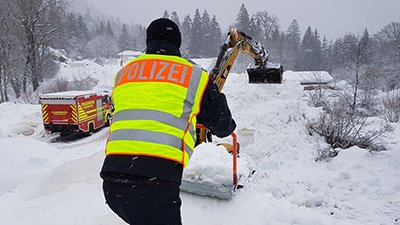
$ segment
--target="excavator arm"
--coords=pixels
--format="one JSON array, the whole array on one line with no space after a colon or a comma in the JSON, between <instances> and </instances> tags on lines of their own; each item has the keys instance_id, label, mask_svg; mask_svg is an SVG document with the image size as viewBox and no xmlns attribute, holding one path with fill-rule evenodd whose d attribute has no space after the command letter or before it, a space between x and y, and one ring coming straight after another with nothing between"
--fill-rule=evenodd
<instances>
[{"instance_id":1,"label":"excavator arm","mask_svg":"<svg viewBox=\"0 0 400 225\"><path fill-rule=\"evenodd\" d=\"M234 29L229 31L226 41L221 48L216 64L212 71L209 73L210 77L220 90L221 91L236 59L240 51L254 59L254 66L248 68L249 82L252 83L281 83L282 79L283 68L281 65L273 64L268 62L268 54L260 43L253 41L251 37L240 31Z\"/></svg>"}]
</instances>

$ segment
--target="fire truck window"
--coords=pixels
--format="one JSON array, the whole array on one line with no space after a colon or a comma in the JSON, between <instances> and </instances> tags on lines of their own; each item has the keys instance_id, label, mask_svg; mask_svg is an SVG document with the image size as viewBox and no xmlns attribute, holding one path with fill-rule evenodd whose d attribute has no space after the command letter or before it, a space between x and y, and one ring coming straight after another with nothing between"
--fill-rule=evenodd
<instances>
[{"instance_id":1,"label":"fire truck window","mask_svg":"<svg viewBox=\"0 0 400 225\"><path fill-rule=\"evenodd\" d=\"M102 102L105 103L106 101L106 99L103 95Z\"/></svg>"}]
</instances>

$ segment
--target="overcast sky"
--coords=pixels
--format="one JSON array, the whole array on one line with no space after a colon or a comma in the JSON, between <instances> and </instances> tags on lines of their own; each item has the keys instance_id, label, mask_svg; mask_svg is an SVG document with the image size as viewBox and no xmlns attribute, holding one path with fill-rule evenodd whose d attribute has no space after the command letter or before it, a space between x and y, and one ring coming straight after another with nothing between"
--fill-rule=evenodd
<instances>
[{"instance_id":1,"label":"overcast sky","mask_svg":"<svg viewBox=\"0 0 400 225\"><path fill-rule=\"evenodd\" d=\"M244 3L250 15L252 15L259 11L265 11L278 17L280 24L281 30L286 31L291 21L295 18L298 22L303 36L306 28L310 25L312 29L318 28L321 38L326 35L328 39L335 39L349 32L357 34L362 33L366 27L370 34L374 34L390 22L400 22L400 0L273 0L251 0L247 1L241 0L232 0L228 1L222 0L114 0L85 0L99 10L106 13L127 23L133 22L146 26L154 19L162 16L166 9L170 14L174 11L178 12L181 23L185 15L189 15L193 18L196 8L200 9L201 15L206 9L211 17L215 14L223 32L227 30L230 25L234 23L242 3Z\"/></svg>"}]
</instances>

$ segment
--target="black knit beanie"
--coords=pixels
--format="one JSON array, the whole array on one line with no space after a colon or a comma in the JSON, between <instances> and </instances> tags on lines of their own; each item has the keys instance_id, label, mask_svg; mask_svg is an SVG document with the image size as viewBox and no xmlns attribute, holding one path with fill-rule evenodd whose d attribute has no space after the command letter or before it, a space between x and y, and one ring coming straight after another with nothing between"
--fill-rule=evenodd
<instances>
[{"instance_id":1,"label":"black knit beanie","mask_svg":"<svg viewBox=\"0 0 400 225\"><path fill-rule=\"evenodd\" d=\"M153 21L148 27L146 31L147 33L146 44L154 40L164 40L172 43L178 48L180 48L181 44L181 34L178 26L171 20L165 18L161 18Z\"/></svg>"}]
</instances>

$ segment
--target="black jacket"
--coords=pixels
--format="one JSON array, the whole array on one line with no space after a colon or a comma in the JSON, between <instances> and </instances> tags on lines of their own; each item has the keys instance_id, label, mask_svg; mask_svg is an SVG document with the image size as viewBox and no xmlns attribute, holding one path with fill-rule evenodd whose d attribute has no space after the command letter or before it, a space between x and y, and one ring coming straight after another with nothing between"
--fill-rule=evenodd
<instances>
[{"instance_id":1,"label":"black jacket","mask_svg":"<svg viewBox=\"0 0 400 225\"><path fill-rule=\"evenodd\" d=\"M105 160L102 169L102 177L114 174L127 174L125 176L136 175L176 182L181 182L183 168L182 164L174 161L161 158L145 156L121 155L108 155ZM197 116L197 123L205 126L215 135L219 137L224 137L229 135L235 130L236 125L232 117L224 94L219 92L215 84L210 80L204 92L200 108L200 112ZM179 50L173 45L165 41L156 40L149 43L146 50L146 54L156 54L181 56Z\"/></svg>"}]
</instances>

